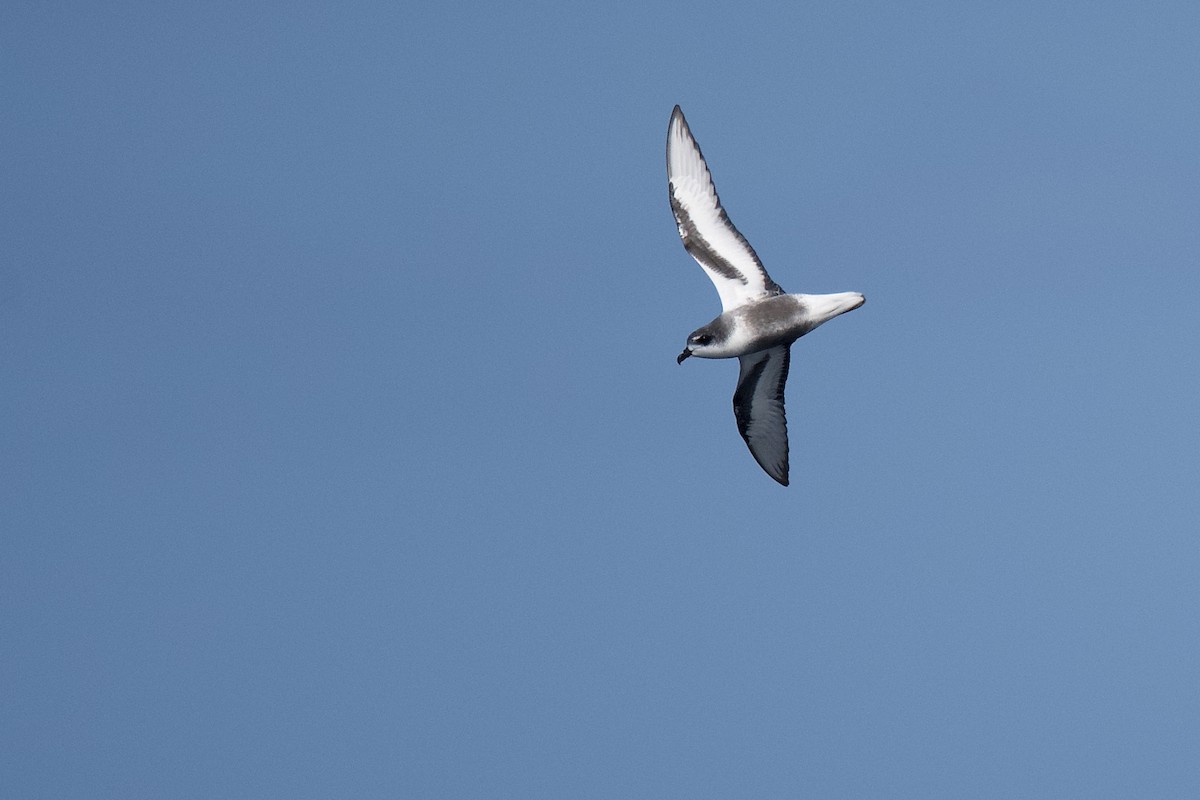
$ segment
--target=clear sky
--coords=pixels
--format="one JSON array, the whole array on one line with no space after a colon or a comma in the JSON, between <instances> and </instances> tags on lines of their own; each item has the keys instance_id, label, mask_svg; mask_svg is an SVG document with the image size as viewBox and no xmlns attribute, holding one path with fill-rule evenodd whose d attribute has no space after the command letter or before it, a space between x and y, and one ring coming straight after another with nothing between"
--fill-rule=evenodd
<instances>
[{"instance_id":1,"label":"clear sky","mask_svg":"<svg viewBox=\"0 0 1200 800\"><path fill-rule=\"evenodd\" d=\"M1016 798L1200 797L1200 5L1194 2L648 3L6 3L0 23L0 796L69 798ZM796 343L788 391L793 485L783 489L759 470L736 432L731 407L736 363L675 359L687 334L720 311L716 291L680 246L667 201L663 140L673 104L686 111L731 217L788 291L863 291L868 303Z\"/></svg>"}]
</instances>

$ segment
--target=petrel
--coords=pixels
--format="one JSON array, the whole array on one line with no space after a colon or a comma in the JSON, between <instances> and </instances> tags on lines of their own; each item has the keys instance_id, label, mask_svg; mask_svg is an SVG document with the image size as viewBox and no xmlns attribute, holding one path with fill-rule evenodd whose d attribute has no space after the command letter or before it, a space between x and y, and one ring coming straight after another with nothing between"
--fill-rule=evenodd
<instances>
[{"instance_id":1,"label":"petrel","mask_svg":"<svg viewBox=\"0 0 1200 800\"><path fill-rule=\"evenodd\" d=\"M785 487L789 483L788 439L783 392L789 369L791 343L829 319L861 306L866 298L860 293L811 294L787 293L770 278L751 245L733 225L720 202L707 165L678 104L670 117L666 150L670 203L683 245L713 281L722 304L722 313L709 323L691 333L677 363L693 355L704 358L739 358L740 372L732 403L738 429L754 458L767 474Z\"/></svg>"}]
</instances>

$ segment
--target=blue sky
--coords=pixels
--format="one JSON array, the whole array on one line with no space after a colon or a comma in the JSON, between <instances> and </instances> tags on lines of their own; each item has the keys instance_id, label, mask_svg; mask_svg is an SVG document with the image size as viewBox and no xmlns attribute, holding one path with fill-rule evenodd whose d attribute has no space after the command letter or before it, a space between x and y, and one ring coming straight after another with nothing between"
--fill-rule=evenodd
<instances>
[{"instance_id":1,"label":"blue sky","mask_svg":"<svg viewBox=\"0 0 1200 800\"><path fill-rule=\"evenodd\" d=\"M0 203L0 685L0 793L7 797L636 797L1193 797L1200 789L1200 418L1200 80L1200 7L1193 3L650 3L621 6L456 3L7 5L0 15ZM776 486L747 453L732 420L733 362L673 361L687 334L719 312L716 292L678 242L667 200L662 148L673 104L683 105L730 214L780 284L795 292L863 291L868 303L796 344L788 390L793 486Z\"/></svg>"}]
</instances>

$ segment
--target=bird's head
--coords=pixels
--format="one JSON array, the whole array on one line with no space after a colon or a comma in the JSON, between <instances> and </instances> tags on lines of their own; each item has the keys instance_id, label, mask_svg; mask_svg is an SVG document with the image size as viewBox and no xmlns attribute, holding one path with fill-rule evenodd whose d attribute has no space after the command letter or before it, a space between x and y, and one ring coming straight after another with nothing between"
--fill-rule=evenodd
<instances>
[{"instance_id":1,"label":"bird's head","mask_svg":"<svg viewBox=\"0 0 1200 800\"><path fill-rule=\"evenodd\" d=\"M717 328L712 323L696 330L688 336L686 346L682 353L677 358L677 363L681 364L683 360L694 355L701 357L722 357L716 353L719 349L719 343L723 341L722 332L716 329Z\"/></svg>"}]
</instances>

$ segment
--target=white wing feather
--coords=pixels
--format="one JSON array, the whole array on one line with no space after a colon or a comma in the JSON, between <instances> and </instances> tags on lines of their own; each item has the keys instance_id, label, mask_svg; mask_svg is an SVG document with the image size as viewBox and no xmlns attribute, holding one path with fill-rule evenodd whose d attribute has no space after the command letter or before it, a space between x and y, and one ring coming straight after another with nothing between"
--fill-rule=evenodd
<instances>
[{"instance_id":1,"label":"white wing feather","mask_svg":"<svg viewBox=\"0 0 1200 800\"><path fill-rule=\"evenodd\" d=\"M770 279L753 249L732 223L720 203L709 169L680 109L676 105L670 120L667 142L667 169L671 204L681 238L686 249L706 272L715 285L725 312L760 297L783 293L782 289Z\"/></svg>"}]
</instances>

